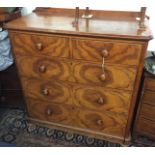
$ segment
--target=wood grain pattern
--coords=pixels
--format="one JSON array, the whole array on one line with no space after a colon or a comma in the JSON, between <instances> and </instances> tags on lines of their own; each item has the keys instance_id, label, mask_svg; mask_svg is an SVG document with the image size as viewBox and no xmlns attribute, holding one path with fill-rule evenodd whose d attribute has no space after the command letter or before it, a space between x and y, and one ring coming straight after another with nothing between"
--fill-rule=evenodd
<instances>
[{"instance_id":1,"label":"wood grain pattern","mask_svg":"<svg viewBox=\"0 0 155 155\"><path fill-rule=\"evenodd\" d=\"M106 77L104 81L101 80L102 69L101 65L103 64L98 64L80 63L74 63L73 70L73 74L76 82L79 83L83 84L96 85L112 88L122 89L127 90L131 90L133 89L136 73L136 69L132 68L127 68L119 66L110 65L106 65L105 63L105 75Z\"/></svg>"},{"instance_id":2,"label":"wood grain pattern","mask_svg":"<svg viewBox=\"0 0 155 155\"><path fill-rule=\"evenodd\" d=\"M57 59L53 59L49 57L32 57L30 60L29 56L20 56L16 55L16 63L17 63L19 67L18 68L21 76L30 77L34 77L38 78L39 77L45 79L56 80L60 80L65 81L69 80L70 76L71 68L70 62L65 61L58 61Z\"/></svg>"},{"instance_id":3,"label":"wood grain pattern","mask_svg":"<svg viewBox=\"0 0 155 155\"><path fill-rule=\"evenodd\" d=\"M155 122L155 106L151 106L153 105L143 103L141 109L141 116L142 114L144 118L152 120ZM154 101L155 101L155 100L154 99Z\"/></svg>"},{"instance_id":4,"label":"wood grain pattern","mask_svg":"<svg viewBox=\"0 0 155 155\"><path fill-rule=\"evenodd\" d=\"M58 37L50 36L38 35L19 33L10 33L10 36L12 40L14 51L16 55L21 55L38 56L44 56L42 55L53 57L53 56L69 58L70 55L69 50L69 40L66 38L61 37L57 38ZM39 43L40 47L40 48L37 46Z\"/></svg>"},{"instance_id":5,"label":"wood grain pattern","mask_svg":"<svg viewBox=\"0 0 155 155\"><path fill-rule=\"evenodd\" d=\"M152 78L147 77L147 80L145 80L145 89L153 91L155 91L155 80Z\"/></svg>"},{"instance_id":6,"label":"wood grain pattern","mask_svg":"<svg viewBox=\"0 0 155 155\"><path fill-rule=\"evenodd\" d=\"M141 117L137 123L137 132L142 133L144 135L151 137L153 139L155 139L155 122L150 120L148 120L144 118Z\"/></svg>"},{"instance_id":7,"label":"wood grain pattern","mask_svg":"<svg viewBox=\"0 0 155 155\"><path fill-rule=\"evenodd\" d=\"M152 105L153 106L155 106L155 92L149 91L145 91L143 95L142 100L144 103L148 103Z\"/></svg>"},{"instance_id":8,"label":"wood grain pattern","mask_svg":"<svg viewBox=\"0 0 155 155\"><path fill-rule=\"evenodd\" d=\"M86 86L88 87L75 85L73 91L73 100L75 105L83 109L84 108L92 110L100 111L101 112L105 111L108 112L112 112L124 115L124 117L127 117L128 113L128 110L131 98L131 94L126 92L115 90L108 90L101 87L94 87Z\"/></svg>"},{"instance_id":9,"label":"wood grain pattern","mask_svg":"<svg viewBox=\"0 0 155 155\"><path fill-rule=\"evenodd\" d=\"M108 56L105 59L106 62L116 64L136 65L139 63L141 49L141 45L137 45L125 43L118 43L102 41L88 40L82 40L78 39L80 40L73 40L73 57L76 59L92 61L100 62L103 59L102 52L105 48L108 52Z\"/></svg>"}]
</instances>

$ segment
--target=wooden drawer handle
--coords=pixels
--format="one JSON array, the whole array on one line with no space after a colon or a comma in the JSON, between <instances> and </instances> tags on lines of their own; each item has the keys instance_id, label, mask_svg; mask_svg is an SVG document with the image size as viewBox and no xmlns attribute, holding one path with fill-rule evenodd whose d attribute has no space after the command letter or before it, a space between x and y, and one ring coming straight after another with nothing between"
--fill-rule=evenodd
<instances>
[{"instance_id":1,"label":"wooden drawer handle","mask_svg":"<svg viewBox=\"0 0 155 155\"><path fill-rule=\"evenodd\" d=\"M39 68L39 72L41 73L45 73L47 68L46 67L45 65L41 65Z\"/></svg>"},{"instance_id":2,"label":"wooden drawer handle","mask_svg":"<svg viewBox=\"0 0 155 155\"><path fill-rule=\"evenodd\" d=\"M50 116L50 114L51 116L53 112L52 111L49 107L46 111L46 114Z\"/></svg>"},{"instance_id":3,"label":"wooden drawer handle","mask_svg":"<svg viewBox=\"0 0 155 155\"><path fill-rule=\"evenodd\" d=\"M97 124L99 125L103 125L103 121L99 119L98 121L97 119Z\"/></svg>"},{"instance_id":4,"label":"wooden drawer handle","mask_svg":"<svg viewBox=\"0 0 155 155\"><path fill-rule=\"evenodd\" d=\"M100 79L103 81L105 81L106 78L105 73L103 73L100 75Z\"/></svg>"},{"instance_id":5,"label":"wooden drawer handle","mask_svg":"<svg viewBox=\"0 0 155 155\"><path fill-rule=\"evenodd\" d=\"M44 48L43 47L42 43L37 43L36 46L39 51L40 51Z\"/></svg>"},{"instance_id":6,"label":"wooden drawer handle","mask_svg":"<svg viewBox=\"0 0 155 155\"><path fill-rule=\"evenodd\" d=\"M49 90L46 88L42 90L42 94L45 95L49 95Z\"/></svg>"},{"instance_id":7,"label":"wooden drawer handle","mask_svg":"<svg viewBox=\"0 0 155 155\"><path fill-rule=\"evenodd\" d=\"M106 49L105 49L101 51L102 57L107 58L109 54L108 50Z\"/></svg>"},{"instance_id":8,"label":"wooden drawer handle","mask_svg":"<svg viewBox=\"0 0 155 155\"><path fill-rule=\"evenodd\" d=\"M100 104L100 105L104 104L104 100L101 96L98 100L98 104Z\"/></svg>"}]
</instances>

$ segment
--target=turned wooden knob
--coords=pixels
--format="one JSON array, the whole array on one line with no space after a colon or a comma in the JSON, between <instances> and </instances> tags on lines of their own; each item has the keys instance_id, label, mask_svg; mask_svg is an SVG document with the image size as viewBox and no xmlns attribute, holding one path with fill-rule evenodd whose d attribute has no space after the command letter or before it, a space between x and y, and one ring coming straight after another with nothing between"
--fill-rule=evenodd
<instances>
[{"instance_id":1,"label":"turned wooden knob","mask_svg":"<svg viewBox=\"0 0 155 155\"><path fill-rule=\"evenodd\" d=\"M104 58L108 57L109 53L107 49L105 49L101 51L101 53Z\"/></svg>"},{"instance_id":2,"label":"turned wooden knob","mask_svg":"<svg viewBox=\"0 0 155 155\"><path fill-rule=\"evenodd\" d=\"M39 70L41 73L45 73L46 71L46 66L45 65L41 65L39 68Z\"/></svg>"},{"instance_id":3,"label":"turned wooden knob","mask_svg":"<svg viewBox=\"0 0 155 155\"><path fill-rule=\"evenodd\" d=\"M105 81L106 78L105 73L102 73L100 77L101 80L104 81Z\"/></svg>"},{"instance_id":4,"label":"turned wooden knob","mask_svg":"<svg viewBox=\"0 0 155 155\"><path fill-rule=\"evenodd\" d=\"M42 43L37 43L36 46L39 51L40 51L44 48L43 47Z\"/></svg>"},{"instance_id":5,"label":"turned wooden knob","mask_svg":"<svg viewBox=\"0 0 155 155\"><path fill-rule=\"evenodd\" d=\"M48 115L52 115L52 111L49 107L46 111L47 116Z\"/></svg>"},{"instance_id":6,"label":"turned wooden knob","mask_svg":"<svg viewBox=\"0 0 155 155\"><path fill-rule=\"evenodd\" d=\"M46 88L42 90L42 94L45 95L49 95L49 90Z\"/></svg>"},{"instance_id":7,"label":"turned wooden knob","mask_svg":"<svg viewBox=\"0 0 155 155\"><path fill-rule=\"evenodd\" d=\"M97 124L99 125L103 125L103 121L99 119L98 121L97 119Z\"/></svg>"},{"instance_id":8,"label":"turned wooden knob","mask_svg":"<svg viewBox=\"0 0 155 155\"><path fill-rule=\"evenodd\" d=\"M102 97L101 96L98 100L98 103L102 105L103 103L104 105L104 101Z\"/></svg>"}]
</instances>

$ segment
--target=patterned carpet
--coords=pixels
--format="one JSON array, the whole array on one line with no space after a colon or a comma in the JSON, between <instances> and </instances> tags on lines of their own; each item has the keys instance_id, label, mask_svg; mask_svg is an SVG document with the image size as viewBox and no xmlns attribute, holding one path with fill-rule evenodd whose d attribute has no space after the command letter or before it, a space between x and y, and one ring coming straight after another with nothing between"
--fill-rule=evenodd
<instances>
[{"instance_id":1,"label":"patterned carpet","mask_svg":"<svg viewBox=\"0 0 155 155\"><path fill-rule=\"evenodd\" d=\"M50 128L47 128L30 123L25 119L25 114L22 110L16 109L0 109L0 142L2 142L12 144L16 146L33 147L62 147L86 147L90 146L95 147L118 147L121 145L101 140L76 134L65 132L58 130ZM144 145L135 144L131 146L142 146Z\"/></svg>"}]
</instances>

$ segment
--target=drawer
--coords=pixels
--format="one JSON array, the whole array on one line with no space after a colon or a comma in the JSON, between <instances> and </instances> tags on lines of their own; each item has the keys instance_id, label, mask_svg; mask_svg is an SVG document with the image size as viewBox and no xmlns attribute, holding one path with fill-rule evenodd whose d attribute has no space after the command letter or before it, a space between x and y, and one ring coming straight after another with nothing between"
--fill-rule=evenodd
<instances>
[{"instance_id":1,"label":"drawer","mask_svg":"<svg viewBox=\"0 0 155 155\"><path fill-rule=\"evenodd\" d=\"M103 112L94 111L82 109L79 109L77 117L78 119L78 123L79 127L92 130L94 131L98 131L103 133L112 135L116 136L121 137L124 135L126 123L127 123L126 118L122 117L124 116L109 113Z\"/></svg>"},{"instance_id":2,"label":"drawer","mask_svg":"<svg viewBox=\"0 0 155 155\"><path fill-rule=\"evenodd\" d=\"M26 97L30 97L36 99L44 100L44 101L53 103L58 104L71 104L70 91L70 86L63 83L63 84L53 81L48 81L40 79L32 78L22 78L22 84L24 89L24 93Z\"/></svg>"},{"instance_id":3,"label":"drawer","mask_svg":"<svg viewBox=\"0 0 155 155\"><path fill-rule=\"evenodd\" d=\"M123 91L113 90L107 90L101 87L93 87L75 86L73 92L73 96L75 105L83 109L83 108L93 110L104 112L102 111L111 112L112 112L124 115L125 116L127 120L128 110L130 105L131 95L130 93L127 93Z\"/></svg>"},{"instance_id":4,"label":"drawer","mask_svg":"<svg viewBox=\"0 0 155 155\"><path fill-rule=\"evenodd\" d=\"M139 63L141 51L141 45L135 44L126 43L108 42L103 40L99 41L91 40L73 40L73 56L75 59L79 59L99 62L97 61L102 61L103 56L105 57L105 61L114 64L119 64L134 65L138 65Z\"/></svg>"},{"instance_id":5,"label":"drawer","mask_svg":"<svg viewBox=\"0 0 155 155\"><path fill-rule=\"evenodd\" d=\"M45 121L51 122L58 123L62 125L64 124L67 125L71 125L75 126L75 122L73 121L74 117L74 107L66 105L60 106L62 105L55 104L49 100L48 102L38 99L27 98L27 103L28 114L31 118L40 120ZM71 116L73 117L70 117Z\"/></svg>"},{"instance_id":6,"label":"drawer","mask_svg":"<svg viewBox=\"0 0 155 155\"><path fill-rule=\"evenodd\" d=\"M155 91L155 79L147 77L146 76L145 83L145 89L153 91Z\"/></svg>"},{"instance_id":7,"label":"drawer","mask_svg":"<svg viewBox=\"0 0 155 155\"><path fill-rule=\"evenodd\" d=\"M120 89L132 90L134 85L136 74L136 69L130 67L126 68L121 66L109 65L105 65L105 79L102 78L103 73L101 65L101 64L80 63L74 63L73 69L73 73L75 81L75 82L83 84L103 86L106 87Z\"/></svg>"},{"instance_id":8,"label":"drawer","mask_svg":"<svg viewBox=\"0 0 155 155\"><path fill-rule=\"evenodd\" d=\"M64 125L70 126L71 128L76 127L79 129L88 130L93 131L93 132L97 131L101 133L109 134L122 137L124 134L126 124L126 120L122 116L118 115L112 115L108 113L103 113L95 111L91 111L82 109L79 109L73 106L69 105L63 105L63 106L49 102L47 102L40 100L29 98L27 98L28 105L28 111L29 117L40 120L59 124Z\"/></svg>"},{"instance_id":9,"label":"drawer","mask_svg":"<svg viewBox=\"0 0 155 155\"><path fill-rule=\"evenodd\" d=\"M70 62L66 62L60 61L54 59L41 57L33 57L31 58L27 56L17 56L16 62L18 65L18 69L20 73L20 75L24 77L24 76L31 77L36 77L36 78L40 77L44 79L56 80L60 80L64 81L68 80L69 77L70 79L70 75L71 69Z\"/></svg>"},{"instance_id":10,"label":"drawer","mask_svg":"<svg viewBox=\"0 0 155 155\"><path fill-rule=\"evenodd\" d=\"M150 120L145 119L141 117L140 117L138 121L136 126L138 127L136 129L138 130L136 131L144 134L152 138L155 138L155 122Z\"/></svg>"},{"instance_id":11,"label":"drawer","mask_svg":"<svg viewBox=\"0 0 155 155\"><path fill-rule=\"evenodd\" d=\"M151 120L155 121L155 106L149 105L150 104L145 104L143 103L141 108L140 115L144 115L142 116L144 117Z\"/></svg>"},{"instance_id":12,"label":"drawer","mask_svg":"<svg viewBox=\"0 0 155 155\"><path fill-rule=\"evenodd\" d=\"M143 95L142 100L144 103L148 103L155 106L155 92L148 91L144 91Z\"/></svg>"},{"instance_id":13,"label":"drawer","mask_svg":"<svg viewBox=\"0 0 155 155\"><path fill-rule=\"evenodd\" d=\"M31 56L42 55L50 56L62 57L68 58L70 54L69 51L69 39L60 37L43 35L31 34L14 33L10 33L10 36L12 40L13 49L16 57L16 55L27 55Z\"/></svg>"}]
</instances>

